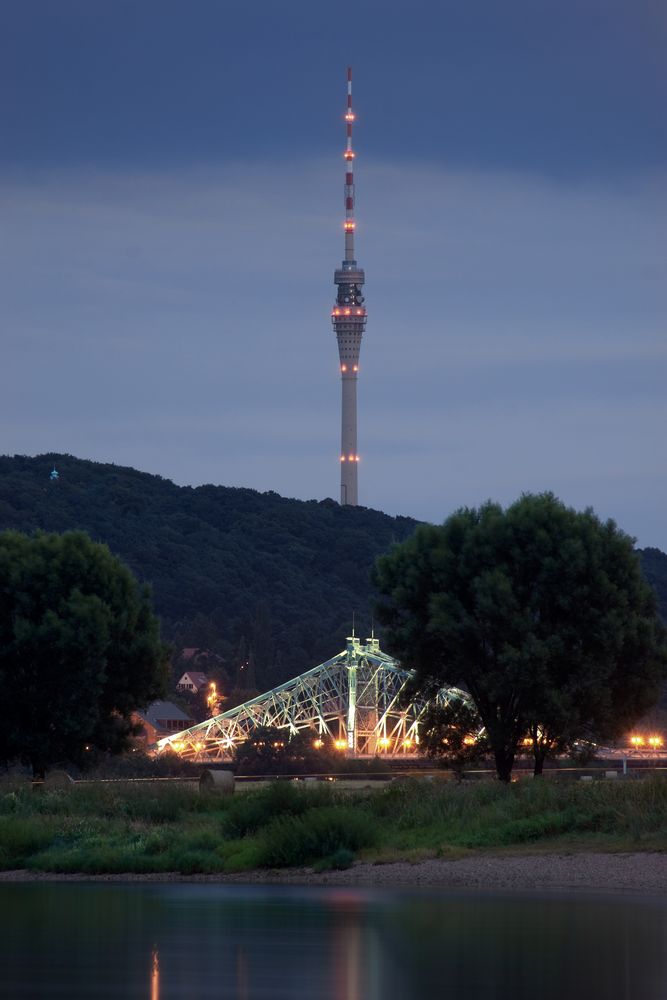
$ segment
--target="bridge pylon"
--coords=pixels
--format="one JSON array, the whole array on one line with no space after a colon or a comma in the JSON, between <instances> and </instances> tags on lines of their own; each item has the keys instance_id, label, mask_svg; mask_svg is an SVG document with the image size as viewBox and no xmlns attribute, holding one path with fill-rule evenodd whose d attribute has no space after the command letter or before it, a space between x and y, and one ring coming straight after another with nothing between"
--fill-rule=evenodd
<instances>
[{"instance_id":1,"label":"bridge pylon","mask_svg":"<svg viewBox=\"0 0 667 1000\"><path fill-rule=\"evenodd\" d=\"M258 727L270 727L283 730L288 738L300 732L312 732L314 741L320 741L351 757L386 756L419 756L420 724L431 703L446 704L453 699L466 699L467 695L457 688L442 688L432 702L422 699L406 701L406 687L414 674L380 649L379 640L371 638L364 641L351 635L346 641L346 648L334 657L273 689L193 727L161 739L156 746L158 755L169 750L194 761L230 760L235 748L249 738Z\"/></svg>"}]
</instances>

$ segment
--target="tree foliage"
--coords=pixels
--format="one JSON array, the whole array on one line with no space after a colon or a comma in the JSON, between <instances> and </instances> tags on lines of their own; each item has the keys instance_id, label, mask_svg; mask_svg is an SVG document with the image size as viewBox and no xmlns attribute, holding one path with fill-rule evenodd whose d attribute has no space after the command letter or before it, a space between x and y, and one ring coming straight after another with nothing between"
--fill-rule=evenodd
<instances>
[{"instance_id":1,"label":"tree foliage","mask_svg":"<svg viewBox=\"0 0 667 1000\"><path fill-rule=\"evenodd\" d=\"M345 645L354 611L359 632L370 628L374 596L370 578L375 558L412 534L418 522L359 507L341 507L332 500L306 502L251 490L218 486L180 487L165 479L120 466L84 461L65 455L52 454L35 457L0 457L0 530L61 532L74 529L85 529L93 539L107 544L141 580L150 584L163 636L177 648L196 647L223 658L228 680L225 693L235 686L242 692L266 690L323 661ZM644 549L641 560L661 599L663 614L667 619L667 555L656 549ZM239 665L250 660L251 652L256 674L253 684L237 677ZM56 482L48 478L54 463L61 474Z\"/></svg>"},{"instance_id":2,"label":"tree foliage","mask_svg":"<svg viewBox=\"0 0 667 1000\"><path fill-rule=\"evenodd\" d=\"M429 757L437 759L451 770L459 781L463 776L464 768L480 761L489 752L489 742L477 709L470 700L453 699L443 706L434 706L427 712L421 725L420 740L420 747Z\"/></svg>"},{"instance_id":3,"label":"tree foliage","mask_svg":"<svg viewBox=\"0 0 667 1000\"><path fill-rule=\"evenodd\" d=\"M631 539L610 522L603 523L589 510L579 514L548 494L524 496L506 510L490 502L478 509L460 509L440 526L420 526L412 537L378 560L374 581L384 598L377 611L387 628L391 651L417 670L417 689L428 694L445 684L462 685L469 691L485 728L500 777L508 781L519 744L530 730L540 734L542 755L585 737L614 738L624 731L656 701L667 661L664 629L657 616L655 596L643 578Z\"/></svg>"},{"instance_id":4,"label":"tree foliage","mask_svg":"<svg viewBox=\"0 0 667 1000\"><path fill-rule=\"evenodd\" d=\"M131 714L163 694L166 681L168 651L158 637L158 623L152 612L147 587L139 585L127 567L103 545L92 542L85 533L41 534L31 537L14 532L0 533L0 686L3 696L3 724L0 730L0 760L24 759L39 773L50 763L65 760L81 761L88 747L107 752L118 752L124 748L132 731Z\"/></svg>"},{"instance_id":5,"label":"tree foliage","mask_svg":"<svg viewBox=\"0 0 667 1000\"><path fill-rule=\"evenodd\" d=\"M658 606L658 610L663 621L667 623L667 554L654 547L648 547L638 551L644 576L655 592Z\"/></svg>"},{"instance_id":6,"label":"tree foliage","mask_svg":"<svg viewBox=\"0 0 667 1000\"><path fill-rule=\"evenodd\" d=\"M247 775L274 774L319 774L334 771L339 762L329 741L325 742L317 738L317 734L309 730L290 735L284 730L273 727L258 727L248 739L237 747L234 754L234 765L239 773Z\"/></svg>"},{"instance_id":7,"label":"tree foliage","mask_svg":"<svg viewBox=\"0 0 667 1000\"><path fill-rule=\"evenodd\" d=\"M343 507L331 500L305 501L284 498L275 493L219 486L180 487L167 480L126 468L53 454L36 457L0 457L0 528L28 532L85 529L94 540L106 543L142 581L150 583L164 636L178 648L197 647L223 656L232 685L238 664L236 654L242 637L255 666L255 683L244 682L242 688L265 690L325 660L344 646L355 611L358 630L370 629L373 595L369 577L376 556L412 533L417 522L360 507ZM58 481L50 482L49 473L55 463L60 474Z\"/></svg>"}]
</instances>

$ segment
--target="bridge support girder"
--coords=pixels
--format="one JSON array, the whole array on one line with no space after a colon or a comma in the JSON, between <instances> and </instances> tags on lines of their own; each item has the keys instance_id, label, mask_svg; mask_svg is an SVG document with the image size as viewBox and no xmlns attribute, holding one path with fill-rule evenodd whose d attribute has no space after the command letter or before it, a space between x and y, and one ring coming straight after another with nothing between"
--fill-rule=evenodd
<instances>
[{"instance_id":1,"label":"bridge support girder","mask_svg":"<svg viewBox=\"0 0 667 1000\"><path fill-rule=\"evenodd\" d=\"M259 726L268 726L285 730L290 737L300 732L311 731L314 739L328 742L338 751L354 757L374 756L415 756L419 754L419 727L430 703L423 699L404 704L404 689L414 673L380 650L378 639L372 638L364 642L353 636L347 639L346 649L331 659L268 692L193 727L159 740L156 747L157 753L174 752L185 758L202 761L229 760L237 746L246 741ZM465 693L455 688L440 690L435 701L443 704L454 698L466 698Z\"/></svg>"}]
</instances>

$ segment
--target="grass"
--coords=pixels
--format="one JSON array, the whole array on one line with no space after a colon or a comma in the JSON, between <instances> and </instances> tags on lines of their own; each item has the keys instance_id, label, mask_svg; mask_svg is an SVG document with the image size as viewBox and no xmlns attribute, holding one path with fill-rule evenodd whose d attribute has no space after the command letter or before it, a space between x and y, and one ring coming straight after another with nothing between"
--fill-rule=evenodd
<instances>
[{"instance_id":1,"label":"grass","mask_svg":"<svg viewBox=\"0 0 667 1000\"><path fill-rule=\"evenodd\" d=\"M82 785L61 791L0 787L0 870L21 868L66 873L229 872L258 868L311 865L320 870L349 867L357 857L381 863L400 859L416 861L435 856L450 858L473 852L531 850L667 850L667 778L651 777L639 780L578 782L544 780L518 782L508 787L492 781L459 785L416 778L392 782L371 793L338 788L332 784L275 783L228 798L214 795L200 796L194 785Z\"/></svg>"}]
</instances>

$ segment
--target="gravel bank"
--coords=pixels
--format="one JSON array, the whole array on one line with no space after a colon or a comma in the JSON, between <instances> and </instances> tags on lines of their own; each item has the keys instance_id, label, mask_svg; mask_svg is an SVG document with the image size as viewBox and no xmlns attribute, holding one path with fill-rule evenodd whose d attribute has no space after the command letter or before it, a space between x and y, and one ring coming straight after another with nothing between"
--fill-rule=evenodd
<instances>
[{"instance_id":1,"label":"gravel bank","mask_svg":"<svg viewBox=\"0 0 667 1000\"><path fill-rule=\"evenodd\" d=\"M435 859L413 864L403 862L378 865L357 863L350 869L338 872L316 873L309 869L273 870L232 875L126 874L98 875L67 875L21 871L0 872L0 882L55 881L126 882L201 882L225 884L264 884L364 886L373 887L540 890L622 892L667 895L667 853L623 853L617 854L582 853L578 854L520 855L489 855L452 860Z\"/></svg>"}]
</instances>

